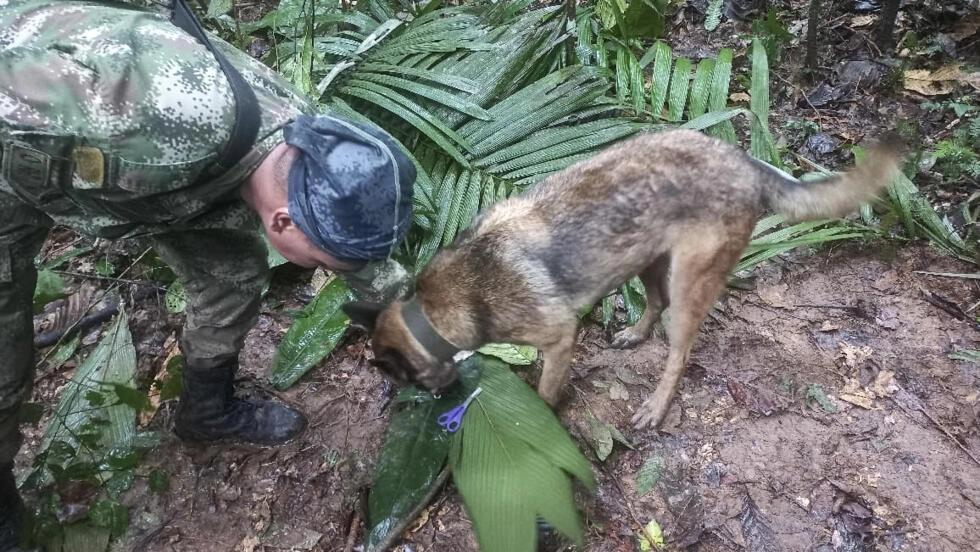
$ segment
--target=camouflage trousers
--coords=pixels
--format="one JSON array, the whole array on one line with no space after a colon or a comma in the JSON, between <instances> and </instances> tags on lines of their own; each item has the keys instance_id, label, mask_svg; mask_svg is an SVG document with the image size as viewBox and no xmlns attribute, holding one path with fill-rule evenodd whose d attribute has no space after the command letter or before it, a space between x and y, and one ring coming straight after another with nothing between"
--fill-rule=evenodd
<instances>
[{"instance_id":1,"label":"camouflage trousers","mask_svg":"<svg viewBox=\"0 0 980 552\"><path fill-rule=\"evenodd\" d=\"M268 280L267 249L257 231L247 229L209 228L173 231L151 235L152 246L184 283L188 301L181 345L189 367L207 369L238 355L247 333L256 321L262 292ZM32 319L33 295L37 277L34 261L53 222L46 214L20 201L16 196L0 191L0 333L0 465L11 462L21 445L18 423L20 405L29 396L33 381L35 362Z\"/></svg>"}]
</instances>

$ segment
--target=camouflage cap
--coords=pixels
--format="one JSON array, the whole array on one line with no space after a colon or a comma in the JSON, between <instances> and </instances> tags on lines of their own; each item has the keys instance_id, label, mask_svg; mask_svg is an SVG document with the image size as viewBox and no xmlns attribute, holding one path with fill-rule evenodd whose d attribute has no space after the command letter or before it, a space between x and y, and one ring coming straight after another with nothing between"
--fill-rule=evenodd
<instances>
[{"instance_id":1,"label":"camouflage cap","mask_svg":"<svg viewBox=\"0 0 980 552\"><path fill-rule=\"evenodd\" d=\"M285 143L298 148L299 154L291 166L288 178L288 207L290 216L307 237L319 248L344 261L369 261L388 257L406 235L411 224L413 187L416 176L414 164L392 137L379 128L322 115L313 116L303 115L283 128Z\"/></svg>"}]
</instances>

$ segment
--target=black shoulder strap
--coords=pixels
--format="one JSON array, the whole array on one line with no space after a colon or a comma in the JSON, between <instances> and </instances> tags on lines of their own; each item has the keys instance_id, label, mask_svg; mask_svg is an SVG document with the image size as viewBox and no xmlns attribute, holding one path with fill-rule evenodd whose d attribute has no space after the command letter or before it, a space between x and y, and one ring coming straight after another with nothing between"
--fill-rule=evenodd
<instances>
[{"instance_id":1,"label":"black shoulder strap","mask_svg":"<svg viewBox=\"0 0 980 552\"><path fill-rule=\"evenodd\" d=\"M260 117L257 100L253 91L237 70L211 42L194 14L184 0L173 0L171 22L204 44L217 60L230 85L235 101L235 119L231 135L217 161L218 166L223 170L227 170L235 166L254 146L260 125Z\"/></svg>"}]
</instances>

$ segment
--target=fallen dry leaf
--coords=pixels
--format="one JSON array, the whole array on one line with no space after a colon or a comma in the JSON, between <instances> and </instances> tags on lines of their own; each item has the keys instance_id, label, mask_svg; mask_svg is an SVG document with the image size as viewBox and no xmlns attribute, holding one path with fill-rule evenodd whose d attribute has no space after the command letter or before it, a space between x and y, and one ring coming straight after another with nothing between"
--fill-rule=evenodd
<instances>
[{"instance_id":1,"label":"fallen dry leaf","mask_svg":"<svg viewBox=\"0 0 980 552\"><path fill-rule=\"evenodd\" d=\"M838 395L839 399L854 405L870 410L874 409L874 397L862 388L859 382L853 378L849 378L843 389Z\"/></svg>"},{"instance_id":2,"label":"fallen dry leaf","mask_svg":"<svg viewBox=\"0 0 980 552\"><path fill-rule=\"evenodd\" d=\"M841 328L839 325L828 320L825 320L818 329L818 331L825 332L837 331Z\"/></svg>"},{"instance_id":3,"label":"fallen dry leaf","mask_svg":"<svg viewBox=\"0 0 980 552\"><path fill-rule=\"evenodd\" d=\"M734 103L741 102L750 102L751 96L744 92L734 92L729 97L730 101Z\"/></svg>"},{"instance_id":4,"label":"fallen dry leaf","mask_svg":"<svg viewBox=\"0 0 980 552\"><path fill-rule=\"evenodd\" d=\"M959 41L972 36L980 29L980 12L976 11L972 11L969 15L960 19L954 26L953 31L949 34L955 41Z\"/></svg>"},{"instance_id":5,"label":"fallen dry leaf","mask_svg":"<svg viewBox=\"0 0 980 552\"><path fill-rule=\"evenodd\" d=\"M870 390L878 397L885 397L890 396L900 389L898 385L895 381L894 372L887 370L881 370L876 376L874 383L870 386Z\"/></svg>"},{"instance_id":6,"label":"fallen dry leaf","mask_svg":"<svg viewBox=\"0 0 980 552\"><path fill-rule=\"evenodd\" d=\"M871 25L874 21L875 17L872 15L857 15L852 18L851 23L852 26L857 28L864 27Z\"/></svg>"},{"instance_id":7,"label":"fallen dry leaf","mask_svg":"<svg viewBox=\"0 0 980 552\"><path fill-rule=\"evenodd\" d=\"M785 300L785 293L789 287L785 284L781 284L772 286L760 288L756 290L757 295L767 304L773 307L788 309L792 307Z\"/></svg>"},{"instance_id":8,"label":"fallen dry leaf","mask_svg":"<svg viewBox=\"0 0 980 552\"><path fill-rule=\"evenodd\" d=\"M943 95L951 93L955 88L958 82L967 82L973 86L977 86L968 80L972 77L963 73L958 64L951 64L935 70L922 69L906 70L904 74L904 85L906 89L928 96Z\"/></svg>"},{"instance_id":9,"label":"fallen dry leaf","mask_svg":"<svg viewBox=\"0 0 980 552\"><path fill-rule=\"evenodd\" d=\"M259 546L260 542L259 538L254 535L249 535L242 540L240 544L242 552L253 552Z\"/></svg>"},{"instance_id":10,"label":"fallen dry leaf","mask_svg":"<svg viewBox=\"0 0 980 552\"><path fill-rule=\"evenodd\" d=\"M857 347L844 342L839 342L838 344L841 351L839 356L843 358L844 364L848 367L853 369L864 363L866 360L870 359L873 353L873 349L868 346Z\"/></svg>"}]
</instances>

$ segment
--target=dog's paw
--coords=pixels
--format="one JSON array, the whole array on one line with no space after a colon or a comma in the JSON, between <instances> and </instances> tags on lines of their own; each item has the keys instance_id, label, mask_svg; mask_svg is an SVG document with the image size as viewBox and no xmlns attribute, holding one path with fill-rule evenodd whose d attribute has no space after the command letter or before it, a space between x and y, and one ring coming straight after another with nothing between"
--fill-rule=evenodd
<instances>
[{"instance_id":1,"label":"dog's paw","mask_svg":"<svg viewBox=\"0 0 980 552\"><path fill-rule=\"evenodd\" d=\"M656 401L652 396L644 402L636 414L632 417L632 421L636 429L641 430L648 427L655 429L661 424L666 416L669 405L669 401L665 404L661 401Z\"/></svg>"},{"instance_id":2,"label":"dog's paw","mask_svg":"<svg viewBox=\"0 0 980 552\"><path fill-rule=\"evenodd\" d=\"M610 344L612 348L621 349L633 348L646 340L647 336L638 334L631 326L614 334L613 338Z\"/></svg>"}]
</instances>

